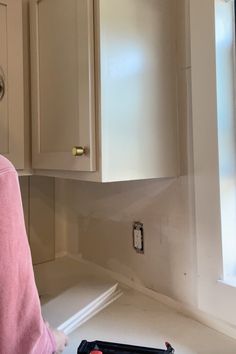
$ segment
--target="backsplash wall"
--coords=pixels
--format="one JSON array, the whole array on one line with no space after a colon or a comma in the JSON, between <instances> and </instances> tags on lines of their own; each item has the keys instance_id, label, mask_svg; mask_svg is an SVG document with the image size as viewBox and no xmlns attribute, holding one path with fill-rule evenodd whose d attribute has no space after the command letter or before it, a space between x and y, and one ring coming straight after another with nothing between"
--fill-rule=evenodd
<instances>
[{"instance_id":1,"label":"backsplash wall","mask_svg":"<svg viewBox=\"0 0 236 354\"><path fill-rule=\"evenodd\" d=\"M67 219L67 229L64 229L68 236L67 248L69 252L78 252L84 258L123 275L149 288L173 298L193 305L196 304L196 263L193 209L193 202L190 197L191 179L185 176L177 179L157 180L101 184L61 180L56 181L57 198L66 209L64 214ZM144 254L137 254L132 246L132 225L133 221L140 221L144 223ZM78 245L74 239L78 240ZM64 244L62 249L66 249Z\"/></svg>"}]
</instances>

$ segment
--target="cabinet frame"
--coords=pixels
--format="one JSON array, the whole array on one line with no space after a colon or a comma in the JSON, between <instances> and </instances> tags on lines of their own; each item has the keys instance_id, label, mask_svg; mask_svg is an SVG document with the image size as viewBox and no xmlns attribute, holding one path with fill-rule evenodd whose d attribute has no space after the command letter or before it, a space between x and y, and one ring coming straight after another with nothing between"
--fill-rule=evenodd
<instances>
[{"instance_id":1,"label":"cabinet frame","mask_svg":"<svg viewBox=\"0 0 236 354\"><path fill-rule=\"evenodd\" d=\"M9 134L8 141L8 152L3 151L2 154L8 158L15 166L19 170L23 170L25 166L25 152L24 131L25 127L24 114L24 94L23 59L23 33L22 2L18 0L0 0L0 6L6 6L7 10L6 24L7 28L6 38L7 42L7 72L4 71L6 90L4 99L7 99L8 123L8 130Z\"/></svg>"},{"instance_id":2,"label":"cabinet frame","mask_svg":"<svg viewBox=\"0 0 236 354\"><path fill-rule=\"evenodd\" d=\"M40 144L40 83L39 78L40 74L39 53L39 37L38 4L47 0L34 0L30 3L31 31L31 63L32 101L32 161L33 169L47 169L78 171L96 171L95 113L95 82L94 54L94 8L93 0L86 0L77 3L78 9L78 23L82 23L83 31L78 31L78 50L83 51L83 57L78 56L78 62L79 71L78 75L83 72L83 75L86 75L86 80L82 81L78 80L78 92L79 110L78 119L79 121L78 142L77 146L85 146L85 155L78 157L74 157L71 151L65 152L42 152ZM85 81L88 83L85 89L84 85ZM87 15L84 17L84 12ZM45 159L45 153L47 156Z\"/></svg>"}]
</instances>

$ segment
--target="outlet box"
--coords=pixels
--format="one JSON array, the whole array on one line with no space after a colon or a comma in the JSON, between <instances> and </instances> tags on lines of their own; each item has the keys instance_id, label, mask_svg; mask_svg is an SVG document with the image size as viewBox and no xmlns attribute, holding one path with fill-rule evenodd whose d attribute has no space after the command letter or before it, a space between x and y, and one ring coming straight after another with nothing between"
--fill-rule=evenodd
<instances>
[{"instance_id":1,"label":"outlet box","mask_svg":"<svg viewBox=\"0 0 236 354\"><path fill-rule=\"evenodd\" d=\"M137 253L144 253L144 234L143 223L139 222L134 222L133 225L133 246Z\"/></svg>"}]
</instances>

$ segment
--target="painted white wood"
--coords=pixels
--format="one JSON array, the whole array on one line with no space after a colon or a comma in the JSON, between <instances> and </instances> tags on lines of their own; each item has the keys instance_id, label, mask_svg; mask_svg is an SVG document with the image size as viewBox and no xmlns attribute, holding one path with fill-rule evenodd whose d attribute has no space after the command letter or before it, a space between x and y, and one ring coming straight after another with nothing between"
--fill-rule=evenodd
<instances>
[{"instance_id":1,"label":"painted white wood","mask_svg":"<svg viewBox=\"0 0 236 354\"><path fill-rule=\"evenodd\" d=\"M33 173L36 175L42 176L55 177L69 179L87 181L98 182L102 182L102 180L101 171L91 172L81 172L71 171L53 170L45 169L47 170L33 169Z\"/></svg>"},{"instance_id":2,"label":"painted white wood","mask_svg":"<svg viewBox=\"0 0 236 354\"><path fill-rule=\"evenodd\" d=\"M191 63L190 42L189 19L189 0L180 0L177 4L177 14L176 18L177 24L177 52L179 68L182 69L186 69L191 67Z\"/></svg>"},{"instance_id":3,"label":"painted white wood","mask_svg":"<svg viewBox=\"0 0 236 354\"><path fill-rule=\"evenodd\" d=\"M93 265L88 265L82 262L77 258L75 259L72 257L65 256L57 259L54 261L36 265L34 266L35 276L36 282L41 299L43 304L47 302L52 298L56 298L57 296L61 294L68 289L73 287L80 281L86 282L87 279L93 279L105 284L109 277L102 271L98 270L94 270ZM109 283L109 288L117 283L113 282L113 284Z\"/></svg>"},{"instance_id":4,"label":"painted white wood","mask_svg":"<svg viewBox=\"0 0 236 354\"><path fill-rule=\"evenodd\" d=\"M219 113L217 103L217 83L216 54L220 47L215 26L220 26L221 30L224 30L215 12L218 5L231 6L231 2L218 1L190 0L191 61L192 63L192 98L193 132L195 195L197 252L198 274L198 303L200 309L232 325L236 326L236 314L234 309L236 290L232 287L217 280L223 279L223 268L221 222L220 199L220 170L219 168L217 120Z\"/></svg>"},{"instance_id":5,"label":"painted white wood","mask_svg":"<svg viewBox=\"0 0 236 354\"><path fill-rule=\"evenodd\" d=\"M22 201L24 212L25 223L27 235L29 236L29 198L29 178L25 176L26 177L20 177L19 180L21 192Z\"/></svg>"},{"instance_id":6,"label":"painted white wood","mask_svg":"<svg viewBox=\"0 0 236 354\"><path fill-rule=\"evenodd\" d=\"M0 71L4 78L6 88L6 92L4 97L0 104L0 152L8 158L14 164L17 169L24 169L24 95L23 74L23 50L22 27L22 5L21 1L15 0L0 0Z\"/></svg>"},{"instance_id":7,"label":"painted white wood","mask_svg":"<svg viewBox=\"0 0 236 354\"><path fill-rule=\"evenodd\" d=\"M44 178L37 176L32 176L29 180L29 201L28 199L29 206L29 239L33 263L34 264L51 261L55 258L55 216L54 179L45 177Z\"/></svg>"},{"instance_id":8,"label":"painted white wood","mask_svg":"<svg viewBox=\"0 0 236 354\"><path fill-rule=\"evenodd\" d=\"M95 0L94 12L95 20L93 25L91 20L93 12L91 1L62 1L34 0L31 7L32 27L31 26L32 42L33 131L33 166L37 173L47 175L58 175L71 178L108 182L115 181L177 176L179 169L179 160L177 145L177 108L176 85L175 1L151 0L142 1L130 0L117 1ZM75 145L84 145L78 137L78 130L86 138L88 130L84 125L90 122L93 128L92 120L95 98L96 100L96 134L97 142L96 151L90 148L92 159L97 155L97 172L92 174L84 172L78 174L73 171L95 171L95 165L84 168L84 157L75 159L71 155L71 148ZM94 81L92 68L95 64L96 98L92 90ZM76 32L76 20L83 30ZM94 130L90 127L90 137L93 142ZM95 59L92 54L95 39ZM84 62L89 63L89 67L83 68Z\"/></svg>"},{"instance_id":9,"label":"painted white wood","mask_svg":"<svg viewBox=\"0 0 236 354\"><path fill-rule=\"evenodd\" d=\"M35 266L35 271L36 281L41 299L42 309L42 313L45 319L54 327L64 331L68 334L70 333L83 323L121 296L122 292L117 287L117 283L103 272L90 265L86 265L78 259L74 259L71 257L65 257L57 259L53 262L49 262Z\"/></svg>"},{"instance_id":10,"label":"painted white wood","mask_svg":"<svg viewBox=\"0 0 236 354\"><path fill-rule=\"evenodd\" d=\"M218 128L219 162L220 184L221 218L222 230L223 259L224 277L236 276L236 240L235 236L236 224L236 197L235 193L236 179L236 152L235 129L235 92L235 21L234 2L231 1L227 3L217 0L215 8L216 28L216 56L217 98Z\"/></svg>"},{"instance_id":11,"label":"painted white wood","mask_svg":"<svg viewBox=\"0 0 236 354\"><path fill-rule=\"evenodd\" d=\"M47 303L42 306L42 314L50 323L54 327L68 335L92 317L121 296L123 292L117 291L117 284L109 288L109 284L100 284L98 280L88 278L85 282L80 282L75 286L69 289L54 299L52 299Z\"/></svg>"},{"instance_id":12,"label":"painted white wood","mask_svg":"<svg viewBox=\"0 0 236 354\"><path fill-rule=\"evenodd\" d=\"M8 87L6 78L8 73L7 58L7 6L0 3L0 76L4 79L5 85L5 97L1 100L0 105L0 149L1 153L9 153L9 128L8 123L9 119L8 112Z\"/></svg>"},{"instance_id":13,"label":"painted white wood","mask_svg":"<svg viewBox=\"0 0 236 354\"><path fill-rule=\"evenodd\" d=\"M177 104L175 78L176 73L175 42L174 34L175 22L175 10L173 1L150 0L146 1L128 0L101 0L94 3L98 5L99 37L100 79L100 105L102 145L102 177L104 181L111 181L176 176L178 168L177 139Z\"/></svg>"},{"instance_id":14,"label":"painted white wood","mask_svg":"<svg viewBox=\"0 0 236 354\"><path fill-rule=\"evenodd\" d=\"M32 106L33 128L33 167L37 168L61 170L91 171L95 170L95 144L94 127L95 123L94 100L94 54L93 31L93 4L91 0L81 1L72 0L68 1L63 0L55 1L41 0L43 1L33 0L31 4L31 37L32 71ZM83 156L77 157L72 156L72 149L75 145L85 147L86 152Z\"/></svg>"},{"instance_id":15,"label":"painted white wood","mask_svg":"<svg viewBox=\"0 0 236 354\"><path fill-rule=\"evenodd\" d=\"M58 330L64 331L63 332L68 335L74 331L83 324L96 315L123 295L123 292L120 290L113 291L115 290L113 288L106 293L83 309L69 319L70 320L65 322L60 327L59 325Z\"/></svg>"},{"instance_id":16,"label":"painted white wood","mask_svg":"<svg viewBox=\"0 0 236 354\"><path fill-rule=\"evenodd\" d=\"M23 82L24 86L24 169L17 172L21 175L28 175L28 176L32 174L31 151L31 105L30 82L30 39L29 16L29 0L22 0L22 7L23 27L22 32L23 30L23 72L24 78Z\"/></svg>"}]
</instances>

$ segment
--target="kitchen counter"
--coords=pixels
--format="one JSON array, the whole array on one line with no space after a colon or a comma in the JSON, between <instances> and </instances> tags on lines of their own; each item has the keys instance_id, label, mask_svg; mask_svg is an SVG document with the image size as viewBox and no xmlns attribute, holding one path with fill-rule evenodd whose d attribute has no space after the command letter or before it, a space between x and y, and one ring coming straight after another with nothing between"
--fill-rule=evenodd
<instances>
[{"instance_id":1,"label":"kitchen counter","mask_svg":"<svg viewBox=\"0 0 236 354\"><path fill-rule=\"evenodd\" d=\"M236 354L236 340L207 327L200 323L179 313L175 310L144 294L114 280L107 272L92 264L86 263L79 258L67 256L57 259L52 262L42 264L35 267L35 273L38 290L41 295L42 311L45 318L54 326L62 329L69 334L70 344L64 354L76 354L78 346L83 339L90 341L99 340L159 348L164 348L167 340L175 349L177 354Z\"/></svg>"},{"instance_id":2,"label":"kitchen counter","mask_svg":"<svg viewBox=\"0 0 236 354\"><path fill-rule=\"evenodd\" d=\"M197 322L178 313L164 305L134 290L125 287L122 288L123 294L120 298L80 327L70 335L70 346L66 349L65 354L76 354L78 346L83 339L90 341L96 340L100 340L160 348L164 348L164 342L169 341L176 351L176 354L236 354L236 340L230 338Z\"/></svg>"}]
</instances>

